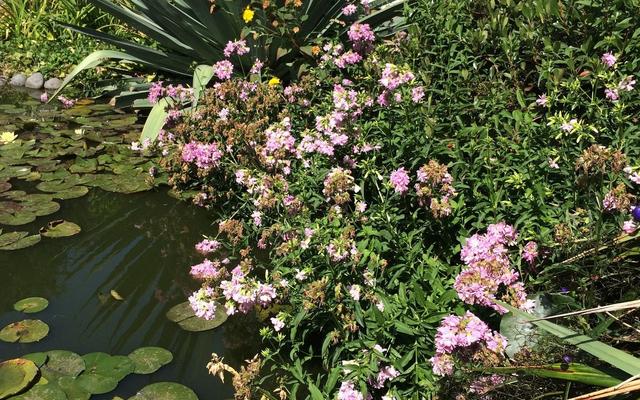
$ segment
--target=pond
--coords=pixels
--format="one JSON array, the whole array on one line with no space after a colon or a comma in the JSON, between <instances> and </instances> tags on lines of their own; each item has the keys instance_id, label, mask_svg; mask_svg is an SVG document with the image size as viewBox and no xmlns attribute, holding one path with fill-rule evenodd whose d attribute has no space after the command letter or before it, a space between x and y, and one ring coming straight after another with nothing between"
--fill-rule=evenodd
<instances>
[{"instance_id":1,"label":"pond","mask_svg":"<svg viewBox=\"0 0 640 400\"><path fill-rule=\"evenodd\" d=\"M0 342L0 361L19 357L28 353L56 350L68 350L82 355L93 352L126 355L140 347L157 345L173 352L173 361L151 375L130 375L122 380L115 391L90 398L104 400L118 396L127 399L149 383L167 381L180 383L193 389L200 399L226 399L232 397L232 388L207 373L206 366L213 351L224 357L227 363L236 366L257 352L256 325L246 320L232 318L220 327L206 332L187 332L164 316L171 307L183 302L197 286L188 273L190 265L201 262L203 258L194 251L194 244L202 239L202 234L211 232L212 215L203 210L170 197L163 188L132 194L112 193L93 187L84 197L61 200L59 211L19 227L0 225L5 232L20 231L37 232L39 228L52 219L72 221L83 229L80 233L71 237L43 240L35 246L15 251L0 251L0 273L4 284L0 293L0 327L27 318L40 319L49 325L50 333L40 342L25 344ZM27 315L13 310L15 301L32 296L47 298L50 306L40 313ZM12 189L33 192L33 183L11 179Z\"/></svg>"}]
</instances>

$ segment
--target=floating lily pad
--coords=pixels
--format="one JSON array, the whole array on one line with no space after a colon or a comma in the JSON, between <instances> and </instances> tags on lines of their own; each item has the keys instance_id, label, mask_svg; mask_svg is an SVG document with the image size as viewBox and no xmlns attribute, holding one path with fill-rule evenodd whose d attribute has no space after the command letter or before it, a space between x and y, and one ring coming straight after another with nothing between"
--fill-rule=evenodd
<instances>
[{"instance_id":1,"label":"floating lily pad","mask_svg":"<svg viewBox=\"0 0 640 400\"><path fill-rule=\"evenodd\" d=\"M49 326L45 323L39 320L24 320L19 322L13 323L6 326L0 331L0 340L11 343L30 343L39 341L45 337L46 337L49 332Z\"/></svg>"},{"instance_id":2,"label":"floating lily pad","mask_svg":"<svg viewBox=\"0 0 640 400\"><path fill-rule=\"evenodd\" d=\"M40 234L45 237L52 238L69 237L78 234L81 230L80 226L74 223L62 220L59 220L50 222L47 226L40 229Z\"/></svg>"},{"instance_id":3,"label":"floating lily pad","mask_svg":"<svg viewBox=\"0 0 640 400\"><path fill-rule=\"evenodd\" d=\"M135 374L150 374L155 372L163 366L170 363L173 359L173 356L171 352L165 349L157 347L145 347L134 350L128 357L135 363Z\"/></svg>"},{"instance_id":4,"label":"floating lily pad","mask_svg":"<svg viewBox=\"0 0 640 400\"><path fill-rule=\"evenodd\" d=\"M135 362L126 356L114 356L99 352L97 353L91 353L84 356L83 357L86 367L86 374L96 374L116 379L118 381L135 371Z\"/></svg>"},{"instance_id":5,"label":"floating lily pad","mask_svg":"<svg viewBox=\"0 0 640 400\"><path fill-rule=\"evenodd\" d=\"M36 186L37 189L44 192L56 192L65 191L70 189L75 186L75 182L71 182L59 180L55 181L48 181L42 182Z\"/></svg>"},{"instance_id":6,"label":"floating lily pad","mask_svg":"<svg viewBox=\"0 0 640 400\"><path fill-rule=\"evenodd\" d=\"M36 215L30 212L26 211L20 211L15 214L0 213L0 224L8 225L13 226L18 226L27 224L32 222L36 220Z\"/></svg>"},{"instance_id":7,"label":"floating lily pad","mask_svg":"<svg viewBox=\"0 0 640 400\"><path fill-rule=\"evenodd\" d=\"M76 377L85 370L85 360L79 355L69 351L61 350L47 351L48 360L46 364L46 367L62 376L69 376Z\"/></svg>"},{"instance_id":8,"label":"floating lily pad","mask_svg":"<svg viewBox=\"0 0 640 400\"><path fill-rule=\"evenodd\" d=\"M37 235L28 236L21 239L13 243L6 246L0 247L0 250L7 251L11 251L18 250L26 248L33 246L41 241L41 235L37 234Z\"/></svg>"},{"instance_id":9,"label":"floating lily pad","mask_svg":"<svg viewBox=\"0 0 640 400\"><path fill-rule=\"evenodd\" d=\"M38 370L37 366L31 361L24 359L14 359L6 361L0 363L0 399L4 399L23 390L33 381L37 374Z\"/></svg>"},{"instance_id":10,"label":"floating lily pad","mask_svg":"<svg viewBox=\"0 0 640 400\"><path fill-rule=\"evenodd\" d=\"M15 303L13 307L16 311L20 311L26 313L36 313L41 311L47 308L49 304L48 300L44 298L40 297L30 297L21 300Z\"/></svg>"},{"instance_id":11,"label":"floating lily pad","mask_svg":"<svg viewBox=\"0 0 640 400\"><path fill-rule=\"evenodd\" d=\"M51 383L48 383L43 385L37 385L33 386L30 390L25 393L15 397L12 397L11 400L68 400L63 390L56 385Z\"/></svg>"},{"instance_id":12,"label":"floating lily pad","mask_svg":"<svg viewBox=\"0 0 640 400\"><path fill-rule=\"evenodd\" d=\"M187 331L196 332L204 331L213 329L221 325L227 320L228 316L223 306L219 305L216 310L216 314L212 320L207 320L196 316L188 301L172 307L166 314L167 318L173 322L176 322L183 329Z\"/></svg>"},{"instance_id":13,"label":"floating lily pad","mask_svg":"<svg viewBox=\"0 0 640 400\"><path fill-rule=\"evenodd\" d=\"M25 203L27 210L31 212L37 216L46 216L52 214L60 210L60 204L52 201L39 201L37 202ZM63 192L57 192L60 193L65 193Z\"/></svg>"},{"instance_id":14,"label":"floating lily pad","mask_svg":"<svg viewBox=\"0 0 640 400\"><path fill-rule=\"evenodd\" d=\"M0 247L3 247L14 243L27 236L29 232L11 232L4 234L0 235Z\"/></svg>"},{"instance_id":15,"label":"floating lily pad","mask_svg":"<svg viewBox=\"0 0 640 400\"><path fill-rule=\"evenodd\" d=\"M161 382L159 383L155 383L145 387L134 396L128 400L198 400L197 395L189 388L181 384L170 382Z\"/></svg>"},{"instance_id":16,"label":"floating lily pad","mask_svg":"<svg viewBox=\"0 0 640 400\"><path fill-rule=\"evenodd\" d=\"M64 391L67 397L67 400L90 400L91 394L82 388L77 382L77 378L69 376L65 376L58 379L57 383L60 388Z\"/></svg>"},{"instance_id":17,"label":"floating lily pad","mask_svg":"<svg viewBox=\"0 0 640 400\"><path fill-rule=\"evenodd\" d=\"M75 379L78 386L88 393L97 395L100 394L108 393L116 389L119 381L118 379L94 373L85 372Z\"/></svg>"},{"instance_id":18,"label":"floating lily pad","mask_svg":"<svg viewBox=\"0 0 640 400\"><path fill-rule=\"evenodd\" d=\"M21 358L32 361L39 369L47 360L47 354L42 352L35 352L37 353L32 353L22 356Z\"/></svg>"},{"instance_id":19,"label":"floating lily pad","mask_svg":"<svg viewBox=\"0 0 640 400\"><path fill-rule=\"evenodd\" d=\"M83 196L87 194L90 190L85 186L75 186L67 190L61 191L54 193L53 198L64 200L78 198Z\"/></svg>"}]
</instances>

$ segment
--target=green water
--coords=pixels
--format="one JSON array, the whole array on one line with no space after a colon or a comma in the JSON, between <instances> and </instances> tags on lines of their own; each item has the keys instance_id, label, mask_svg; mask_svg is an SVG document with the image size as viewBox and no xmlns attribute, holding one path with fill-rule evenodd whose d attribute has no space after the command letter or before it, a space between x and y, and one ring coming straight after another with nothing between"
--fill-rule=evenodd
<instances>
[{"instance_id":1,"label":"green water","mask_svg":"<svg viewBox=\"0 0 640 400\"><path fill-rule=\"evenodd\" d=\"M25 344L0 343L0 361L19 357L28 353L53 350L69 350L82 355L93 351L125 356L139 347L160 345L174 354L174 361L151 375L131 375L122 380L115 391L91 399L106 400L118 396L126 399L150 383L166 381L177 382L192 388L201 400L229 399L233 393L230 385L220 383L219 379L208 374L206 366L213 351L234 367L257 353L256 323L246 317L233 317L220 327L211 331L196 333L187 332L165 318L165 314L171 307L184 301L198 285L188 274L190 265L201 262L203 258L195 252L194 245L206 233L212 233L213 216L203 210L167 196L166 187L135 194L110 193L94 187L85 197L60 201L61 209L50 216L39 217L32 223L16 227L0 225L5 232L24 231L35 233L49 221L59 219L72 221L82 227L81 233L73 237L57 239L45 238L35 246L16 251L0 251L0 329L8 324L25 319L41 319L50 326L50 334L39 343ZM40 313L27 315L14 311L12 305L21 298L39 296L49 299L50 306ZM32 134L38 127L21 128L25 113L0 114L0 120L6 121L0 132L14 115L21 138ZM36 192L35 183L12 179L13 190ZM32 112L28 117L41 126L52 126L58 129L58 118L49 116L45 122ZM115 300L109 293L114 289L124 300ZM96 131L104 133L103 128L95 127Z\"/></svg>"}]
</instances>

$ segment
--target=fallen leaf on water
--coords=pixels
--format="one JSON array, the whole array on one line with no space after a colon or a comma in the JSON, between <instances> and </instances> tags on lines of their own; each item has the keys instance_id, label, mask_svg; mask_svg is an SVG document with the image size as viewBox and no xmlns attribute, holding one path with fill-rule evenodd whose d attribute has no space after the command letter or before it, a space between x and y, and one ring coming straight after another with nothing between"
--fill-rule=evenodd
<instances>
[{"instance_id":1,"label":"fallen leaf on water","mask_svg":"<svg viewBox=\"0 0 640 400\"><path fill-rule=\"evenodd\" d=\"M110 293L113 298L120 301L124 300L124 298L115 290L111 290Z\"/></svg>"}]
</instances>

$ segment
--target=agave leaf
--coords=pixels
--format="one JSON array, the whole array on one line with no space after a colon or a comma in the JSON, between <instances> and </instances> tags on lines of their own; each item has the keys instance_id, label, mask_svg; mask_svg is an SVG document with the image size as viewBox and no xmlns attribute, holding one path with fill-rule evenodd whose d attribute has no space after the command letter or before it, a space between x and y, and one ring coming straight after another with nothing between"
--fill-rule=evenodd
<instances>
[{"instance_id":1,"label":"agave leaf","mask_svg":"<svg viewBox=\"0 0 640 400\"><path fill-rule=\"evenodd\" d=\"M577 363L563 364L558 363L549 365L535 366L495 367L487 369L487 371L500 374L522 373L536 376L546 378L558 379L583 383L589 385L605 387L610 387L621 383L621 380L614 377L599 370L586 365Z\"/></svg>"},{"instance_id":2,"label":"agave leaf","mask_svg":"<svg viewBox=\"0 0 640 400\"><path fill-rule=\"evenodd\" d=\"M518 316L534 324L540 328L556 336L569 343L574 345L600 359L633 376L640 374L640 359L620 350L587 336L575 332L567 328L545 320L539 320L534 316L501 301L495 301L499 304Z\"/></svg>"},{"instance_id":3,"label":"agave leaf","mask_svg":"<svg viewBox=\"0 0 640 400\"><path fill-rule=\"evenodd\" d=\"M141 136L141 141L148 139L154 142L164 126L167 115L167 108L173 105L173 100L170 98L161 98L151 111L145 123Z\"/></svg>"},{"instance_id":4,"label":"agave leaf","mask_svg":"<svg viewBox=\"0 0 640 400\"><path fill-rule=\"evenodd\" d=\"M195 68L193 79L193 84L194 94L193 107L196 107L200 97L202 94L204 89L213 77L214 75L214 68L209 65L200 65Z\"/></svg>"}]
</instances>

